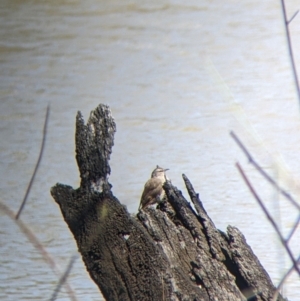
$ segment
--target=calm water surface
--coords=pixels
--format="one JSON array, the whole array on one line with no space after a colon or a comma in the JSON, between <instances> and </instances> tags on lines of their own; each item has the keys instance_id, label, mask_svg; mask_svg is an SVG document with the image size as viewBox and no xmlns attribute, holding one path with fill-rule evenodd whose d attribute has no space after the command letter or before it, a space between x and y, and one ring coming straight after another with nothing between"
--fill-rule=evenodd
<instances>
[{"instance_id":1,"label":"calm water surface","mask_svg":"<svg viewBox=\"0 0 300 301\"><path fill-rule=\"evenodd\" d=\"M30 1L2 0L0 4L0 109L1 123L0 184L1 202L17 211L33 170L39 152L46 106L51 104L51 113L44 157L22 218L33 231L63 271L77 248L57 206L49 194L50 187L59 182L79 187L79 175L74 156L74 126L76 111L81 110L87 120L90 111L100 103L109 104L117 124L115 143L111 160L113 192L131 213L136 212L143 186L156 164L170 168L168 175L174 184L186 194L180 174L185 173L190 179L218 228L224 231L229 224L237 226L242 232L274 282L278 283L290 264L272 228L258 207L235 168L236 161L240 162L285 234L289 233L296 216L295 210L258 176L230 137L228 131L233 130L240 136L263 167L285 187L295 198L300 197L299 183L300 165L298 152L300 145L299 104L297 100L290 68L279 1L189 1L64 1ZM49 299L57 283L57 278L40 254L7 216L0 211L0 257L0 300L42 300ZM89 277L82 262L78 259L68 280L79 300L101 300L98 289ZM299 281L294 274L284 288L285 295L292 300L299 300ZM294 49L300 49L300 18L296 17L290 25ZM291 243L294 253L299 254L300 228ZM298 1L288 1L287 10L290 17L299 7ZM70 300L63 289L57 300ZM300 57L295 50L297 66L300 71Z\"/></svg>"}]
</instances>

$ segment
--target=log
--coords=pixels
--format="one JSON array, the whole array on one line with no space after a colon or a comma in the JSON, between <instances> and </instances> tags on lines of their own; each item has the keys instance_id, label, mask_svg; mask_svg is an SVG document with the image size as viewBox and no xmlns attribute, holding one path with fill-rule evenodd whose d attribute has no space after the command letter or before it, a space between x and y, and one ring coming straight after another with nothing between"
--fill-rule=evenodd
<instances>
[{"instance_id":1,"label":"log","mask_svg":"<svg viewBox=\"0 0 300 301\"><path fill-rule=\"evenodd\" d=\"M81 179L80 187L76 189L66 185L58 184L51 188L51 194L61 210L63 217L74 237L83 260L90 275L101 291L105 299L110 301L127 300L229 300L271 300L276 290L270 278L241 233L236 227L228 226L226 234L217 229L205 210L199 197L186 175L182 175L193 206L186 200L181 192L167 180L164 185L166 195L160 203L140 210L135 216L129 214L127 210L112 193L108 177L111 171L109 164L116 126L108 106L100 104L91 114L86 125L79 111L76 120L76 157ZM279 294L275 300L286 300Z\"/></svg>"}]
</instances>

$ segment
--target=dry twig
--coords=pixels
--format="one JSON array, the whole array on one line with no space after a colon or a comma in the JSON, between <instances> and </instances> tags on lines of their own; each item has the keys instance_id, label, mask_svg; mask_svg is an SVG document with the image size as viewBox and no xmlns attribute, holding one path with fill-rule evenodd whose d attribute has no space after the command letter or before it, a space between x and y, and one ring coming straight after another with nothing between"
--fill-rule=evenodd
<instances>
[{"instance_id":1,"label":"dry twig","mask_svg":"<svg viewBox=\"0 0 300 301\"><path fill-rule=\"evenodd\" d=\"M48 121L50 112L50 107L48 104L47 108L44 125L43 132L43 137L39 156L33 173L22 202L22 203L16 216L16 220L18 220L23 209L27 200L27 199L33 183L38 169L42 158L45 144L46 138Z\"/></svg>"},{"instance_id":2,"label":"dry twig","mask_svg":"<svg viewBox=\"0 0 300 301\"><path fill-rule=\"evenodd\" d=\"M298 12L298 10L288 21L286 11L285 4L284 0L281 0L282 9L284 21L285 28L287 40L289 54L290 56L291 65L293 73L295 85L296 86L297 94L299 102L300 104L300 90L297 72L292 47L291 39L289 30L289 26L290 22L294 19Z\"/></svg>"},{"instance_id":3,"label":"dry twig","mask_svg":"<svg viewBox=\"0 0 300 301\"><path fill-rule=\"evenodd\" d=\"M300 277L300 270L298 266L297 261L294 257L286 239L285 240L279 229L278 225L277 225L265 206L255 190L251 184L249 180L245 174L239 163L235 163L241 175L248 187L260 206L263 211L275 230L290 258L293 263L293 267L297 272Z\"/></svg>"},{"instance_id":4,"label":"dry twig","mask_svg":"<svg viewBox=\"0 0 300 301\"><path fill-rule=\"evenodd\" d=\"M10 209L4 204L0 202L0 209L15 222L19 227L21 231L25 234L27 238L34 247L40 252L44 259L58 277L62 274L55 261L47 251L42 244L28 226L20 220L21 219L17 220L15 219L15 215L11 209ZM77 301L77 299L70 285L66 282L65 285L70 298L73 301Z\"/></svg>"},{"instance_id":5,"label":"dry twig","mask_svg":"<svg viewBox=\"0 0 300 301\"><path fill-rule=\"evenodd\" d=\"M276 181L269 176L260 166L253 158L249 151L248 151L244 145L233 131L231 131L230 134L235 141L242 150L246 156L250 164L252 164L262 176L282 194L286 199L290 201L293 206L295 206L300 212L300 206L294 198L286 191L279 186Z\"/></svg>"}]
</instances>

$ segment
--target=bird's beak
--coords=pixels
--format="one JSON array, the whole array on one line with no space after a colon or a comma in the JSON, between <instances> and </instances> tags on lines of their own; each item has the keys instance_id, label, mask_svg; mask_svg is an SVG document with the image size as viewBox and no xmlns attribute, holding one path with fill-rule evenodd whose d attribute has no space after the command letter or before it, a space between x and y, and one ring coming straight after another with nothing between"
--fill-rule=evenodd
<instances>
[{"instance_id":1,"label":"bird's beak","mask_svg":"<svg viewBox=\"0 0 300 301\"><path fill-rule=\"evenodd\" d=\"M170 170L168 169L164 169L164 171Z\"/></svg>"}]
</instances>

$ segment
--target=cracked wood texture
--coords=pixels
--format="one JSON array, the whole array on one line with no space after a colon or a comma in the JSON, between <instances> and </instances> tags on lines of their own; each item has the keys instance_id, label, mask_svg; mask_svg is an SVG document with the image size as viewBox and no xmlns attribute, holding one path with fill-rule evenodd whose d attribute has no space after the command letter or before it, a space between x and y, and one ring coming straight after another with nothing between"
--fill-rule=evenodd
<instances>
[{"instance_id":1,"label":"cracked wood texture","mask_svg":"<svg viewBox=\"0 0 300 301\"><path fill-rule=\"evenodd\" d=\"M112 149L116 127L108 105L99 105L91 114L86 126L80 112L78 112L76 122L76 156L82 184L76 189L66 185L58 184L51 188L51 194L60 207L64 219L75 238L80 253L91 277L100 289L105 299L111 301L124 300L204 300L232 301L239 300L271 300L276 290L268 275L251 249L242 233L237 228L229 226L226 234L216 229L188 178L183 174L184 181L195 210L184 197L181 192L168 181L164 185L166 195L162 202L139 211L136 216L132 216L111 192L111 184L107 181L110 173L109 159ZM275 300L284 300L280 294Z\"/></svg>"}]
</instances>

